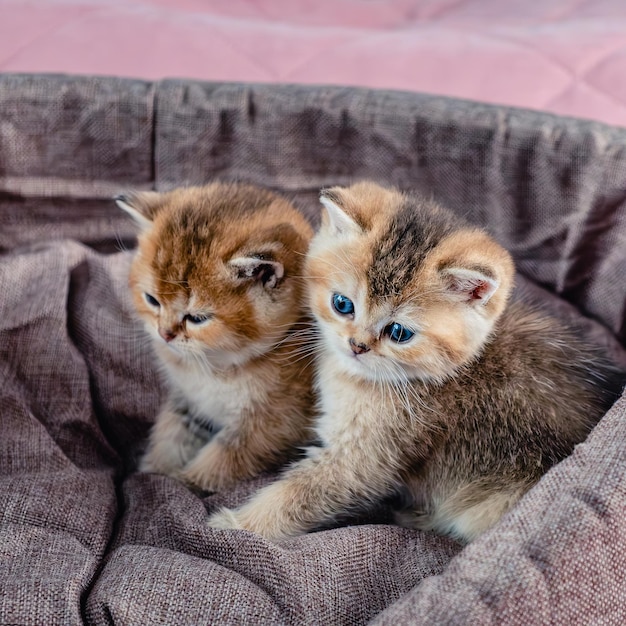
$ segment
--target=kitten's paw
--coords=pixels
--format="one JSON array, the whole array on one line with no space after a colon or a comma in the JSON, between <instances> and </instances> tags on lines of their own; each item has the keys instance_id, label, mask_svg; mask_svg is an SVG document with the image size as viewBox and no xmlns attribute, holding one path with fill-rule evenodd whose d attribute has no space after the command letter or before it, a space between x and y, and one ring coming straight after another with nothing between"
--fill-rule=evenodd
<instances>
[{"instance_id":1,"label":"kitten's paw","mask_svg":"<svg viewBox=\"0 0 626 626\"><path fill-rule=\"evenodd\" d=\"M393 512L393 519L396 524L404 528L419 530L432 530L433 527L431 518L424 512L408 509L401 509Z\"/></svg>"},{"instance_id":2,"label":"kitten's paw","mask_svg":"<svg viewBox=\"0 0 626 626\"><path fill-rule=\"evenodd\" d=\"M280 540L289 537L291 533L285 533L271 521L271 515L265 516L252 516L247 514L245 505L240 509L234 509L222 508L210 516L208 522L209 526L217 529L228 530L246 530L254 533L270 541Z\"/></svg>"},{"instance_id":3,"label":"kitten's paw","mask_svg":"<svg viewBox=\"0 0 626 626\"><path fill-rule=\"evenodd\" d=\"M413 511L410 509L401 509L393 512L393 520L395 524L404 528L411 528L420 530L424 527L426 515L417 511Z\"/></svg>"},{"instance_id":4,"label":"kitten's paw","mask_svg":"<svg viewBox=\"0 0 626 626\"><path fill-rule=\"evenodd\" d=\"M152 473L166 475L174 478L178 478L183 465L179 460L172 456L164 455L159 454L155 449L150 449L141 459L138 466L138 471L142 473Z\"/></svg>"},{"instance_id":5,"label":"kitten's paw","mask_svg":"<svg viewBox=\"0 0 626 626\"><path fill-rule=\"evenodd\" d=\"M244 529L234 510L223 508L218 511L209 517L208 523L210 527L227 530L230 529Z\"/></svg>"},{"instance_id":6,"label":"kitten's paw","mask_svg":"<svg viewBox=\"0 0 626 626\"><path fill-rule=\"evenodd\" d=\"M309 530L309 525L298 519L300 508L290 492L285 487L284 481L280 480L259 490L248 502L235 509L221 509L209 517L209 525L216 528L229 529L240 529L250 531L270 541L277 541L304 534Z\"/></svg>"},{"instance_id":7,"label":"kitten's paw","mask_svg":"<svg viewBox=\"0 0 626 626\"><path fill-rule=\"evenodd\" d=\"M223 472L211 471L211 469L199 464L192 462L178 473L178 478L190 487L209 492L217 492L235 485L237 481L227 474Z\"/></svg>"},{"instance_id":8,"label":"kitten's paw","mask_svg":"<svg viewBox=\"0 0 626 626\"><path fill-rule=\"evenodd\" d=\"M239 481L250 477L255 474L252 468L245 466L241 459L245 457L244 450L224 447L218 441L212 441L202 448L198 453L180 472L181 480L191 486L207 491L216 492L233 486Z\"/></svg>"},{"instance_id":9,"label":"kitten's paw","mask_svg":"<svg viewBox=\"0 0 626 626\"><path fill-rule=\"evenodd\" d=\"M145 473L158 473L177 478L179 473L196 454L205 442L198 437L186 427L183 417L166 405L158 416L156 421L151 431L148 446L140 461L139 471Z\"/></svg>"}]
</instances>

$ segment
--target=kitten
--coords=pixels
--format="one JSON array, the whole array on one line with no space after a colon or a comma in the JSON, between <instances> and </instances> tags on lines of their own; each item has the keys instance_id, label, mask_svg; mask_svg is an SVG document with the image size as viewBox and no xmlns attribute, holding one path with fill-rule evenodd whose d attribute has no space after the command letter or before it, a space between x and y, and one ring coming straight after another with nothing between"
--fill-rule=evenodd
<instances>
[{"instance_id":1,"label":"kitten","mask_svg":"<svg viewBox=\"0 0 626 626\"><path fill-rule=\"evenodd\" d=\"M286 460L308 437L312 412L311 374L305 358L294 364L293 353L298 352L307 332L302 304L302 265L313 230L303 216L283 198L252 185L216 183L201 187L182 188L166 193L146 192L117 197L117 204L140 224L137 253L132 263L129 281L136 310L149 333L169 387L168 398L157 417L139 470L171 475L202 489L217 491Z\"/></svg>"},{"instance_id":2,"label":"kitten","mask_svg":"<svg viewBox=\"0 0 626 626\"><path fill-rule=\"evenodd\" d=\"M408 509L397 519L400 523L470 541L495 523L555 463L562 459L583 439L615 398L602 380L612 372L565 324L509 297L515 279L511 256L483 231L470 226L434 203L367 182L347 188L331 188L320 196L325 209L321 228L310 245L306 268L309 304L321 332L316 378L321 410L315 429L322 446L308 448L307 456L237 510L221 509L209 519L213 527L249 529L271 539L297 535L324 524L353 509L402 494Z\"/></svg>"}]
</instances>

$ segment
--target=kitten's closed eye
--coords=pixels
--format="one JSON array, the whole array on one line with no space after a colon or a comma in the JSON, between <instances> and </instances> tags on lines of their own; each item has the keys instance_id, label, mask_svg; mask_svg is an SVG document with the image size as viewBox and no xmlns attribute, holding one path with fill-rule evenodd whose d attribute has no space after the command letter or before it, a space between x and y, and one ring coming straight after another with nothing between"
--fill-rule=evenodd
<instances>
[{"instance_id":1,"label":"kitten's closed eye","mask_svg":"<svg viewBox=\"0 0 626 626\"><path fill-rule=\"evenodd\" d=\"M159 301L150 294L146 293L144 293L144 297L147 303L151 306L156 308L160 308L160 304Z\"/></svg>"},{"instance_id":2,"label":"kitten's closed eye","mask_svg":"<svg viewBox=\"0 0 626 626\"><path fill-rule=\"evenodd\" d=\"M187 322L197 326L204 324L210 320L213 316L211 314L201 313L195 314L186 314L183 319ZM161 305L159 301L152 295L148 293L144 293L144 298L147 303L152 307L156 309L160 309Z\"/></svg>"},{"instance_id":3,"label":"kitten's closed eye","mask_svg":"<svg viewBox=\"0 0 626 626\"><path fill-rule=\"evenodd\" d=\"M213 316L209 314L198 314L196 315L188 314L184 316L184 320L191 323L195 325L201 325L209 321Z\"/></svg>"}]
</instances>

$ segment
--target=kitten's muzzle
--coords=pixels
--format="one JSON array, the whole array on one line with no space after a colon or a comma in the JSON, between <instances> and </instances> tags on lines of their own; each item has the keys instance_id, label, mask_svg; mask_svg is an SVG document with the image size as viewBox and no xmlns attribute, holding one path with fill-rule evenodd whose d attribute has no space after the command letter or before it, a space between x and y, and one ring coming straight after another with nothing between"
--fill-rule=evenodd
<instances>
[{"instance_id":1,"label":"kitten's muzzle","mask_svg":"<svg viewBox=\"0 0 626 626\"><path fill-rule=\"evenodd\" d=\"M175 339L177 335L176 334L173 330L160 327L159 327L158 331L160 336L168 343Z\"/></svg>"},{"instance_id":2,"label":"kitten's muzzle","mask_svg":"<svg viewBox=\"0 0 626 626\"><path fill-rule=\"evenodd\" d=\"M349 344L353 353L357 355L365 353L369 351L371 348L364 343L357 343L354 338L349 338Z\"/></svg>"}]
</instances>

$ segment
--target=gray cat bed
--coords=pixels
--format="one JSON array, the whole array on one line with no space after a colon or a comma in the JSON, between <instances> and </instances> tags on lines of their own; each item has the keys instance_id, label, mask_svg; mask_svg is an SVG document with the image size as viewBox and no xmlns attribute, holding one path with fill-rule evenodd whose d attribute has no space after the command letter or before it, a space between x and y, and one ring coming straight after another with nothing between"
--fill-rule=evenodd
<instances>
[{"instance_id":1,"label":"gray cat bed","mask_svg":"<svg viewBox=\"0 0 626 626\"><path fill-rule=\"evenodd\" d=\"M623 623L626 619L626 451L626 398L622 397L572 456L552 469L495 528L466 548L441 537L388 525L385 510L364 513L333 528L276 544L242 531L217 531L206 527L207 511L238 504L273 476L262 476L226 492L202 497L170 478L134 473L135 460L163 393L147 345L139 341L125 282L135 229L110 199L123 189L165 189L217 179L250 181L285 193L315 223L319 188L364 179L423 191L492 232L513 254L525 285L565 315L588 320L589 331L620 361L626 354L626 130L520 110L415 94L342 88L200 83L174 80L155 83L109 78L5 75L0 77L0 251L0 530L1 536L0 623L65 624L146 624L221 623L244 624L470 624Z\"/></svg>"}]
</instances>

